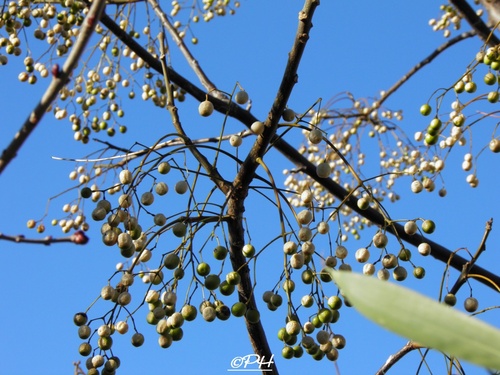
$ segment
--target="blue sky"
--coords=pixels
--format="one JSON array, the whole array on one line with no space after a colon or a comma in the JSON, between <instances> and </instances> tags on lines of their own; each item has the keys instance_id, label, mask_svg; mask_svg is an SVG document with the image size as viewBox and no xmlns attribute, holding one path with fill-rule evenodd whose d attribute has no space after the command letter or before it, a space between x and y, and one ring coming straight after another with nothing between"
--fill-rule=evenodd
<instances>
[{"instance_id":1,"label":"blue sky","mask_svg":"<svg viewBox=\"0 0 500 375\"><path fill-rule=\"evenodd\" d=\"M98 295L121 259L118 253L100 243L99 225L91 223L90 242L85 247L66 244L29 246L0 241L4 265L0 277L2 304L0 311L0 330L2 334L3 374L67 374L72 372L72 362L79 360L77 329L72 322L73 313L86 309ZM417 5L395 1L376 2L362 1L358 3L323 1L316 11L312 32L299 72L299 79L288 105L297 112L305 111L320 97L324 101L347 90L357 97L373 97L390 86L444 41L442 34L431 30L427 21L439 15L438 3L426 0ZM219 88L230 92L238 81L251 96L254 116L264 117L272 103L295 32L301 1L243 1L237 14L194 26L193 30L200 42L191 50L205 71ZM499 212L497 155L483 151L478 167L479 187L470 189L460 166L466 149L454 149L448 159L444 177L448 194L444 199L428 192L415 195L410 192L410 178L403 178L395 183L402 200L386 206L394 219L432 218L438 226L431 238L453 250L464 247L474 252L482 236L486 221ZM37 235L24 229L26 220L43 216L47 200L75 184L67 178L75 163L51 160L52 156L75 158L83 157L101 146L91 143L84 147L73 140L70 124L47 115L20 152L0 178L3 193L0 197L0 231L7 234ZM157 371L161 373L176 372L214 374L226 373L232 358L252 353L243 320L232 317L226 322L207 323L199 319L186 325L184 339L166 350L158 348L154 327L145 323L145 312L139 312L136 318L147 341L141 348L131 348L129 335L115 338L114 351L123 359L119 374ZM260 314L281 374L323 371L345 374L373 373L406 341L384 331L357 314L355 310L343 308L341 319L334 327L349 341L336 364L324 360L317 362L308 357L289 361L280 358L282 344L275 335L284 322L284 308L272 313L263 307ZM417 112L437 88L451 86L458 79L482 45L477 39L470 39L453 47L416 75L385 103L388 108L404 110L404 119L399 125L410 135L425 128L428 121ZM0 68L2 76L0 110L3 114L0 124L0 148L6 146L49 82L41 80L35 87L20 83L16 77L22 66L22 59L11 59L11 63ZM129 148L135 141L150 145L160 136L171 131L167 112L135 100L131 106L124 106L129 133L111 139L116 144ZM276 213L262 214L265 201L255 195L246 212L255 246L263 246L276 236ZM437 298L444 265L430 259L418 257L418 264L426 267L427 277L419 282L409 277L405 285ZM257 293L273 287L281 271L282 256L269 251L258 265ZM198 136L214 134L213 119L201 119L196 112L197 103L189 98L179 106L183 123ZM500 259L495 246L500 238L494 223L487 250L478 263L496 273ZM491 120L474 129L473 153L479 152L494 130L496 120ZM474 296L479 299L481 308L497 304L497 294L472 281ZM75 190L50 202L48 219L62 216L61 207L76 197ZM266 160L278 182L282 169L291 167L284 157L273 152ZM415 372L419 361L417 353L413 353L398 364L393 373ZM184 60L174 52L172 56L173 67L197 83ZM433 373L441 373L443 369L441 356L432 355ZM498 322L498 313L494 310L480 316L493 323ZM184 203L170 194L165 206ZM467 374L484 374L485 370L467 366ZM351 239L345 245L354 251L362 245ZM460 302L468 296L470 290L464 286L458 296ZM242 125L229 121L231 131L240 131ZM365 176L378 173L375 168L364 170ZM302 139L297 136L289 139L298 146ZM49 228L47 234L60 235L57 230ZM103 310L103 304L97 304L94 311ZM85 201L85 208L91 210L93 205ZM365 150L367 157L377 149ZM169 185L177 180L169 175ZM457 274L452 272L450 284Z\"/></svg>"}]
</instances>

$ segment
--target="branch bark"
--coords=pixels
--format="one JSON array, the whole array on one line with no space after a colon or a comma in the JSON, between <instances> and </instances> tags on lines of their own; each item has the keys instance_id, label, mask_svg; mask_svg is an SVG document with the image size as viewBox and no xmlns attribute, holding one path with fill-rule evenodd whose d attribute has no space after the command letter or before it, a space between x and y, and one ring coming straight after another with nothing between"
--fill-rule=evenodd
<instances>
[{"instance_id":1,"label":"branch bark","mask_svg":"<svg viewBox=\"0 0 500 375\"><path fill-rule=\"evenodd\" d=\"M257 160L263 156L270 142L274 139L278 123L290 95L297 80L297 70L312 27L312 18L319 1L315 0L306 0L303 8L299 15L299 22L294 44L291 50L282 80L273 104L266 120L264 133L258 137L247 157L241 167L233 183L233 191L228 202L228 214L231 218L228 222L228 227L230 247L230 257L233 269L239 271L242 281L238 286L239 300L247 305L248 309L258 310L253 291L250 275L250 271L242 251L244 239L243 214L245 210L245 200L248 194L248 188L255 175L258 164ZM272 355L261 322L253 323L246 320L247 328L254 351L261 358L269 359ZM273 361L269 365L273 374L278 374L277 367Z\"/></svg>"},{"instance_id":2,"label":"branch bark","mask_svg":"<svg viewBox=\"0 0 500 375\"><path fill-rule=\"evenodd\" d=\"M95 0L90 7L89 11L83 23L78 37L61 70L57 64L53 66L52 71L53 78L49 86L43 95L40 101L28 117L9 145L2 153L0 160L0 175L16 155L24 143L35 128L40 122L47 110L56 98L60 90L66 85L70 78L73 71L77 65L94 30L102 14L106 4L105 0Z\"/></svg>"},{"instance_id":3,"label":"branch bark","mask_svg":"<svg viewBox=\"0 0 500 375\"><path fill-rule=\"evenodd\" d=\"M456 9L460 12L462 16L477 33L480 38L491 47L493 47L500 44L500 39L493 34L493 30L486 25L482 19L478 16L474 10L466 0L450 0L450 3L454 5Z\"/></svg>"}]
</instances>

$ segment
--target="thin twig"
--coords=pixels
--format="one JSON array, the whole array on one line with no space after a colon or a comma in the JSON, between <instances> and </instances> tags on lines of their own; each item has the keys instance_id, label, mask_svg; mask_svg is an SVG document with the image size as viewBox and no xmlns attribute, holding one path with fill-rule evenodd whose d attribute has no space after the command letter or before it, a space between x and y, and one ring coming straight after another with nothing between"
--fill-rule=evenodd
<instances>
[{"instance_id":1,"label":"thin twig","mask_svg":"<svg viewBox=\"0 0 500 375\"><path fill-rule=\"evenodd\" d=\"M376 375L385 375L390 368L400 360L407 354L416 349L418 349L423 348L418 344L417 344L411 341L409 341L397 352L389 357L385 363L376 373Z\"/></svg>"},{"instance_id":2,"label":"thin twig","mask_svg":"<svg viewBox=\"0 0 500 375\"><path fill-rule=\"evenodd\" d=\"M120 166L130 162L130 161L153 151L157 151L161 149L185 144L183 138L177 138L156 144L153 146L136 151L123 154L98 158L71 158L55 156L51 158L55 160L66 161L87 163L108 161L122 159L114 166ZM218 143L221 141L229 140L234 134L230 134L220 137L212 137L196 139L191 141L194 144ZM96 142L100 142L109 147L109 149L120 151L124 151L123 149L108 142L95 139ZM253 134L249 129L235 134L237 134L243 138L247 137Z\"/></svg>"},{"instance_id":3,"label":"thin twig","mask_svg":"<svg viewBox=\"0 0 500 375\"><path fill-rule=\"evenodd\" d=\"M157 0L147 0L159 18L162 24L169 33L179 49L182 53L194 72L197 76L201 83L212 95L222 94L217 91L216 85L212 83L208 77L204 72L184 42L184 41L179 35L178 31L171 23L168 19L168 16L164 13L159 4Z\"/></svg>"},{"instance_id":4,"label":"thin twig","mask_svg":"<svg viewBox=\"0 0 500 375\"><path fill-rule=\"evenodd\" d=\"M477 261L479 257L486 249L486 242L489 235L492 229L493 220L492 218L487 221L484 233L481 241L475 253L470 261L464 264L460 275L457 280L453 286L448 293L456 294L462 285L466 282L469 277L470 272L472 268Z\"/></svg>"},{"instance_id":5,"label":"thin twig","mask_svg":"<svg viewBox=\"0 0 500 375\"><path fill-rule=\"evenodd\" d=\"M56 98L59 92L68 82L73 71L77 65L94 30L101 16L105 7L105 0L95 0L92 4L86 17L82 25L77 39L62 68L60 68L57 64L52 67L52 80L40 101L28 117L17 134L6 149L2 153L0 160L0 175L16 155L28 137L39 123L49 107Z\"/></svg>"},{"instance_id":6,"label":"thin twig","mask_svg":"<svg viewBox=\"0 0 500 375\"><path fill-rule=\"evenodd\" d=\"M23 235L17 235L13 236L7 235L0 233L0 240L5 240L18 243L38 244L49 245L56 243L69 242L80 245L83 245L87 243L89 239L83 231L79 230L72 234L71 236L58 238L53 238L52 236L48 236L44 238L39 239L27 238Z\"/></svg>"},{"instance_id":7,"label":"thin twig","mask_svg":"<svg viewBox=\"0 0 500 375\"><path fill-rule=\"evenodd\" d=\"M171 116L173 125L189 150L200 164L205 170L210 178L219 189L226 195L230 192L231 186L220 174L215 166L213 166L194 144L185 132L180 121L177 107L175 106L173 93L167 69L166 69L164 44L163 35L160 33L160 38L161 61L163 73L167 90L167 104L166 106Z\"/></svg>"},{"instance_id":8,"label":"thin twig","mask_svg":"<svg viewBox=\"0 0 500 375\"><path fill-rule=\"evenodd\" d=\"M447 49L457 43L461 41L476 35L476 31L472 30L471 31L465 32L447 41L437 48L428 56L416 65L409 71L397 82L389 89L384 93L378 101L379 108L381 104L388 99L388 97L398 90L400 87L422 68L431 62L438 56Z\"/></svg>"}]
</instances>

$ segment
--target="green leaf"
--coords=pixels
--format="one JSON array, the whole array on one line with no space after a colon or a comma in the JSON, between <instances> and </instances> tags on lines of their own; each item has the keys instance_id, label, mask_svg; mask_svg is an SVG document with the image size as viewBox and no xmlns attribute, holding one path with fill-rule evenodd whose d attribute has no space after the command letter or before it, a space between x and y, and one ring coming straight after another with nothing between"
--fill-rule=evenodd
<instances>
[{"instance_id":1,"label":"green leaf","mask_svg":"<svg viewBox=\"0 0 500 375\"><path fill-rule=\"evenodd\" d=\"M331 270L331 275L341 292L358 311L381 326L395 333L405 337L423 346L435 349L450 355L490 369L500 370L500 330L477 319L408 289L386 281L382 281L375 278L349 272Z\"/></svg>"}]
</instances>

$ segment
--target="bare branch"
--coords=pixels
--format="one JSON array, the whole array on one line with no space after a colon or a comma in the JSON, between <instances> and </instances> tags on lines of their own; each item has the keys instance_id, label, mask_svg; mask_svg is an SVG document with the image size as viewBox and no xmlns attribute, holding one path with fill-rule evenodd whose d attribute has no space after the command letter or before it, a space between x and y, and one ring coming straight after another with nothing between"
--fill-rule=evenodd
<instances>
[{"instance_id":1,"label":"bare branch","mask_svg":"<svg viewBox=\"0 0 500 375\"><path fill-rule=\"evenodd\" d=\"M131 161L132 160L145 155L151 152L166 148L185 144L183 138L176 138L174 139L159 143L147 148L132 152L127 152L120 147L115 146L109 142L96 139L94 140L104 144L110 148L119 151L126 152L125 154L110 156L99 158L69 158L54 156L51 158L56 160L87 163L92 162L99 162L123 159L114 165L121 166ZM235 134L228 134L228 135L217 137L200 138L191 141L193 145L211 143L217 143L228 140ZM245 130L236 134L237 134L243 138L247 137L253 134L250 130Z\"/></svg>"},{"instance_id":2,"label":"bare branch","mask_svg":"<svg viewBox=\"0 0 500 375\"><path fill-rule=\"evenodd\" d=\"M483 21L476 13L474 10L466 0L450 0L450 3L454 5L456 9L460 12L462 16L470 25L477 33L478 36L487 44L492 47L500 44L500 39L493 34L493 32Z\"/></svg>"},{"instance_id":3,"label":"bare branch","mask_svg":"<svg viewBox=\"0 0 500 375\"><path fill-rule=\"evenodd\" d=\"M490 232L492 229L493 219L490 219L486 224L485 231L479 246L476 252L470 261L464 264L461 273L459 277L453 286L448 293L456 294L462 285L466 282L469 277L472 268L477 261L479 257L486 249L486 242Z\"/></svg>"},{"instance_id":4,"label":"bare branch","mask_svg":"<svg viewBox=\"0 0 500 375\"><path fill-rule=\"evenodd\" d=\"M226 195L231 191L231 185L220 174L215 166L212 165L208 160L198 149L184 131L178 115L178 110L174 102L174 98L166 64L164 60L165 56L164 45L163 46L164 41L162 36L160 36L161 59L164 78L167 89L167 104L166 106L171 116L174 127L181 137L184 143L193 155L198 161L200 163L216 186ZM156 0L148 0L153 2Z\"/></svg>"},{"instance_id":5,"label":"bare branch","mask_svg":"<svg viewBox=\"0 0 500 375\"><path fill-rule=\"evenodd\" d=\"M472 30L461 34L451 39L444 43L440 46L428 56L416 65L409 71L397 82L389 89L383 94L378 102L379 106L388 99L388 97L398 90L400 87L422 68L431 62L438 56L447 49L457 43L461 41L476 35L476 31Z\"/></svg>"},{"instance_id":6,"label":"bare branch","mask_svg":"<svg viewBox=\"0 0 500 375\"><path fill-rule=\"evenodd\" d=\"M0 240L5 240L20 243L37 244L50 245L54 243L70 242L75 244L82 245L86 244L89 239L83 231L79 230L72 234L71 236L58 238L53 238L52 236L48 236L44 238L38 239L33 239L27 238L23 235L10 236L0 233Z\"/></svg>"},{"instance_id":7,"label":"bare branch","mask_svg":"<svg viewBox=\"0 0 500 375\"><path fill-rule=\"evenodd\" d=\"M201 83L208 91L214 95L220 94L217 90L214 84L211 82L187 47L183 39L179 35L176 28L169 22L167 15L163 11L160 6L157 0L147 0L159 18L162 24L169 33L173 39L179 49L182 53L194 72L198 77Z\"/></svg>"},{"instance_id":8,"label":"bare branch","mask_svg":"<svg viewBox=\"0 0 500 375\"><path fill-rule=\"evenodd\" d=\"M0 160L0 175L20 149L28 137L38 124L49 107L56 98L60 90L67 84L74 69L77 65L94 30L101 16L105 7L105 0L95 0L92 4L86 17L82 25L77 39L73 48L61 69L57 64L52 67L52 80L40 101L25 122L10 144L2 153Z\"/></svg>"},{"instance_id":9,"label":"bare branch","mask_svg":"<svg viewBox=\"0 0 500 375\"><path fill-rule=\"evenodd\" d=\"M376 373L376 375L382 375L387 374L387 371L407 354L416 349L418 349L422 348L420 345L410 341L404 345L399 351L389 357L386 362Z\"/></svg>"}]
</instances>

